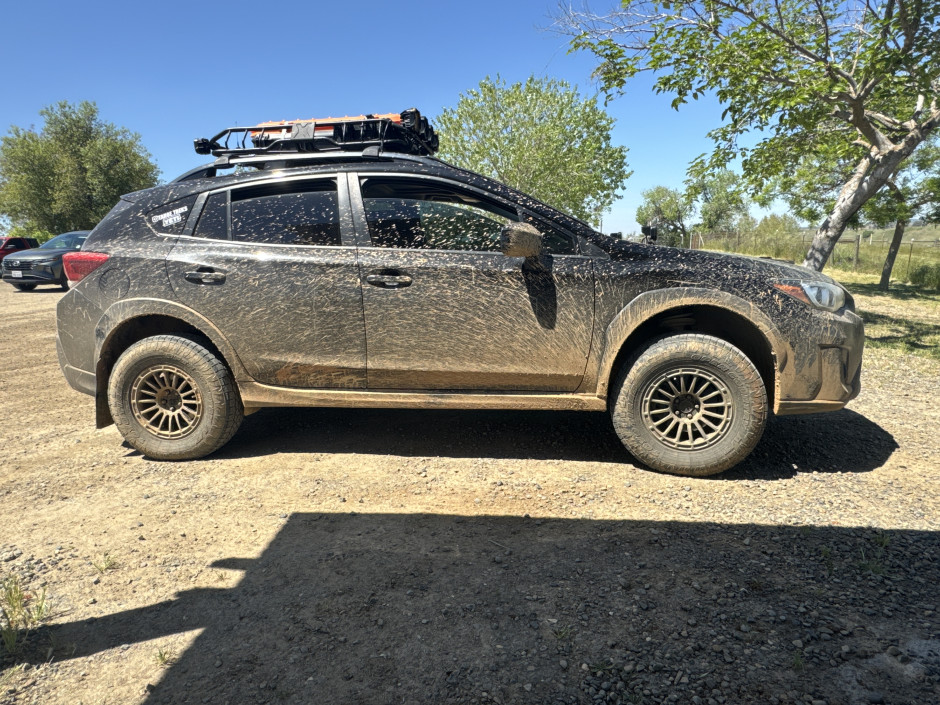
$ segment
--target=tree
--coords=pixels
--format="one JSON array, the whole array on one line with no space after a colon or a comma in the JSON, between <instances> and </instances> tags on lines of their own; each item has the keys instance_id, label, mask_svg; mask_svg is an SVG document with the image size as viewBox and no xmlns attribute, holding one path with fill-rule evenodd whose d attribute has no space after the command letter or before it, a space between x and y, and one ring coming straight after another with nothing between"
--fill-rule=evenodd
<instances>
[{"instance_id":1,"label":"tree","mask_svg":"<svg viewBox=\"0 0 940 705\"><path fill-rule=\"evenodd\" d=\"M596 98L583 98L564 81L531 77L526 82L507 85L497 76L496 81L486 77L476 89L460 95L456 107L445 109L436 121L440 138L440 157L457 165L497 179L583 220L597 224L601 215L617 197L616 193L631 174L627 167L625 146L612 146L610 133L615 121L598 105Z\"/></svg>"},{"instance_id":2,"label":"tree","mask_svg":"<svg viewBox=\"0 0 940 705\"><path fill-rule=\"evenodd\" d=\"M896 225L884 264L879 284L881 291L888 291L892 271L908 223L925 208L935 207L940 201L940 144L934 139L921 148L887 184L888 188L867 202L863 210L866 220L879 227L886 227L892 222ZM923 213L928 220L933 220L931 212Z\"/></svg>"},{"instance_id":3,"label":"tree","mask_svg":"<svg viewBox=\"0 0 940 705\"><path fill-rule=\"evenodd\" d=\"M659 232L659 244L670 246L680 245L689 241L691 234L690 226L688 222L694 211L694 204L687 195L664 186L657 186L642 192L643 201L636 211L636 221L642 224L658 226Z\"/></svg>"},{"instance_id":4,"label":"tree","mask_svg":"<svg viewBox=\"0 0 940 705\"><path fill-rule=\"evenodd\" d=\"M699 214L701 222L697 227L701 232L713 235L740 235L742 222L753 226L753 221L750 217L750 200L745 193L740 177L730 170L722 169L705 175L693 181L689 187L689 196L700 201Z\"/></svg>"},{"instance_id":5,"label":"tree","mask_svg":"<svg viewBox=\"0 0 940 705\"><path fill-rule=\"evenodd\" d=\"M65 101L39 111L44 123L41 132L14 126L0 144L0 211L14 226L49 233L92 228L114 205L122 194L156 185L159 171L141 144L139 135L101 120L95 103L82 102L76 106Z\"/></svg>"},{"instance_id":6,"label":"tree","mask_svg":"<svg viewBox=\"0 0 940 705\"><path fill-rule=\"evenodd\" d=\"M752 231L752 238L753 246L761 250L760 254L765 254L777 258L788 253L788 245L792 237L801 231L799 223L792 215L771 213L763 217Z\"/></svg>"},{"instance_id":7,"label":"tree","mask_svg":"<svg viewBox=\"0 0 940 705\"><path fill-rule=\"evenodd\" d=\"M711 156L699 158L692 170L699 173L722 168L733 159L741 157L743 171L752 188L760 191L767 180L792 171L803 156L825 149L838 158L851 159L855 167L841 185L832 206L819 225L804 264L821 271L851 217L891 179L901 165L940 124L940 51L940 4L935 0L887 0L879 5L867 0L623 0L621 8L603 16L562 7L558 23L573 36L572 47L591 51L601 60L596 72L608 96L622 92L628 80L641 71L657 71L656 91L674 94L673 107L711 92L725 105L722 124L709 133L716 144ZM757 134L756 146L742 145L741 137Z\"/></svg>"}]
</instances>

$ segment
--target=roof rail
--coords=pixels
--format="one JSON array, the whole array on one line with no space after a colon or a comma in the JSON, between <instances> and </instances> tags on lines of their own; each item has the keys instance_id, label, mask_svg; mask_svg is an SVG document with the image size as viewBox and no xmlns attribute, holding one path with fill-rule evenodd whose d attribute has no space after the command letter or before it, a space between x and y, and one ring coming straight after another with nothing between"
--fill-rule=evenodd
<instances>
[{"instance_id":1,"label":"roof rail","mask_svg":"<svg viewBox=\"0 0 940 705\"><path fill-rule=\"evenodd\" d=\"M218 157L212 164L204 164L188 171L173 179L171 183L175 183L193 179L213 178L219 175L219 171L239 166L254 167L265 170L326 164L331 162L405 160L423 163L438 162L437 158L398 152L381 152L377 146L371 146L361 151L340 151L309 153L277 153L224 156Z\"/></svg>"},{"instance_id":2,"label":"roof rail","mask_svg":"<svg viewBox=\"0 0 940 705\"><path fill-rule=\"evenodd\" d=\"M211 138L197 138L193 143L197 154L211 154L217 157L346 151L360 151L373 146L380 151L388 150L420 156L432 156L437 150L439 141L434 129L415 107L396 114L371 114L349 117L259 123L254 126L228 128Z\"/></svg>"}]
</instances>

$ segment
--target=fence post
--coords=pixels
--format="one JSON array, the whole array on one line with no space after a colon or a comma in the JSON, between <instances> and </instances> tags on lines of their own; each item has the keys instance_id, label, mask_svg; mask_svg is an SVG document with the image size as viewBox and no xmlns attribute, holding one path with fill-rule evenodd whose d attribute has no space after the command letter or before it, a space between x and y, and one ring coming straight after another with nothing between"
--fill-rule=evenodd
<instances>
[{"instance_id":1,"label":"fence post","mask_svg":"<svg viewBox=\"0 0 940 705\"><path fill-rule=\"evenodd\" d=\"M907 273L907 278L910 282L911 259L915 240L913 237L910 242L909 256L908 260Z\"/></svg>"},{"instance_id":2,"label":"fence post","mask_svg":"<svg viewBox=\"0 0 940 705\"><path fill-rule=\"evenodd\" d=\"M858 235L855 240L854 244L855 246L854 250L854 254L853 271L858 271L859 261L859 251L861 239L862 235Z\"/></svg>"}]
</instances>

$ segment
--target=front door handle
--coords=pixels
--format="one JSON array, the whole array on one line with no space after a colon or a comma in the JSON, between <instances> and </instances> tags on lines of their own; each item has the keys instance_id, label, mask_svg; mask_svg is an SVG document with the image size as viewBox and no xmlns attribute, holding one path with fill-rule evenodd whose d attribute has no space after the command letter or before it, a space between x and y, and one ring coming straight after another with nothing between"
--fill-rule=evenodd
<instances>
[{"instance_id":1,"label":"front door handle","mask_svg":"<svg viewBox=\"0 0 940 705\"><path fill-rule=\"evenodd\" d=\"M378 274L374 273L366 276L366 281L368 284L382 288L401 288L409 286L413 281L411 276L402 274Z\"/></svg>"},{"instance_id":2,"label":"front door handle","mask_svg":"<svg viewBox=\"0 0 940 705\"><path fill-rule=\"evenodd\" d=\"M211 267L200 266L194 271L185 272L184 278L188 281L199 284L218 284L225 281L226 275L224 271L217 270Z\"/></svg>"}]
</instances>

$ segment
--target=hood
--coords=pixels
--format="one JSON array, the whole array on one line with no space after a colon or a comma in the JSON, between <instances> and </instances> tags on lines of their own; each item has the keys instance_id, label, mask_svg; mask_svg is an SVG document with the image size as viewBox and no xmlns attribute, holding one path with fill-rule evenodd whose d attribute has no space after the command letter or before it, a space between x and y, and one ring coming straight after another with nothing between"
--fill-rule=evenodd
<instances>
[{"instance_id":1,"label":"hood","mask_svg":"<svg viewBox=\"0 0 940 705\"><path fill-rule=\"evenodd\" d=\"M12 253L5 258L4 261L33 261L57 258L68 252L77 251L65 248L33 248Z\"/></svg>"},{"instance_id":2,"label":"hood","mask_svg":"<svg viewBox=\"0 0 940 705\"><path fill-rule=\"evenodd\" d=\"M755 275L776 279L794 279L835 283L831 277L812 269L783 260L707 250L692 250L614 240L609 240L609 246L605 248L613 261L635 261L645 259L661 263L664 267L673 267L677 269L688 268L699 273L719 272L723 270L731 273Z\"/></svg>"}]
</instances>

